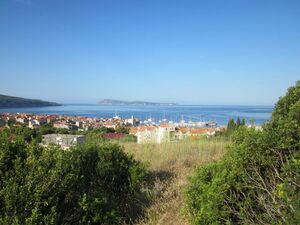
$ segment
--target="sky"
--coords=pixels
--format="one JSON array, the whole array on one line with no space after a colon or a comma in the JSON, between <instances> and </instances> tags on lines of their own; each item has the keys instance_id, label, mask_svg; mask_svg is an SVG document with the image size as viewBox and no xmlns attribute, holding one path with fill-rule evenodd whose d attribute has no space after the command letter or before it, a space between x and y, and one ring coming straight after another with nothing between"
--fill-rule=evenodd
<instances>
[{"instance_id":1,"label":"sky","mask_svg":"<svg viewBox=\"0 0 300 225\"><path fill-rule=\"evenodd\" d=\"M0 94L42 99L64 103L93 103L106 98L125 100L136 100L162 102L174 102L182 104L226 105L273 105L296 80L300 80L300 1L278 0L209 0L205 1L197 0L84 0L0 0Z\"/></svg>"}]
</instances>

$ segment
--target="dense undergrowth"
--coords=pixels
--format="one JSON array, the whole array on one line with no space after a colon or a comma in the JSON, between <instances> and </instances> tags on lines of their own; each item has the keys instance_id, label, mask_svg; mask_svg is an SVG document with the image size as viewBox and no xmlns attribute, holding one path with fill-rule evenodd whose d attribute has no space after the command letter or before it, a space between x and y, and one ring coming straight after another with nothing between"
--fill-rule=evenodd
<instances>
[{"instance_id":1,"label":"dense undergrowth","mask_svg":"<svg viewBox=\"0 0 300 225\"><path fill-rule=\"evenodd\" d=\"M232 143L228 152L221 161L211 163L208 165L199 168L191 179L189 188L186 192L186 210L189 215L191 224L298 224L300 220L300 104L300 82L297 82L296 86L289 88L287 94L278 101L273 112L272 117L263 127L262 131L251 129L244 127L239 128L232 137Z\"/></svg>"},{"instance_id":2,"label":"dense undergrowth","mask_svg":"<svg viewBox=\"0 0 300 225\"><path fill-rule=\"evenodd\" d=\"M134 156L138 160L146 164L149 172L149 176L144 186L144 191L148 192L148 198L142 200L141 204L144 209L142 214L140 214L140 219L134 224L145 225L173 225L177 224L184 225L189 224L186 216L182 213L182 209L185 204L184 199L184 191L188 183L187 179L191 174L195 170L196 166L204 165L210 162L220 160L226 151L225 147L229 142L226 138L220 137L208 139L205 137L198 140L186 140L179 142L175 142L160 144L140 144L128 143L124 144L125 150Z\"/></svg>"},{"instance_id":3,"label":"dense undergrowth","mask_svg":"<svg viewBox=\"0 0 300 225\"><path fill-rule=\"evenodd\" d=\"M139 212L137 201L141 193L140 187L147 175L144 166L125 153L120 146L108 143L100 145L88 144L74 148L69 151L64 151L55 145L44 150L33 141L29 144L25 142L21 135L11 141L3 131L0 136L0 224L119 224L132 221Z\"/></svg>"}]
</instances>

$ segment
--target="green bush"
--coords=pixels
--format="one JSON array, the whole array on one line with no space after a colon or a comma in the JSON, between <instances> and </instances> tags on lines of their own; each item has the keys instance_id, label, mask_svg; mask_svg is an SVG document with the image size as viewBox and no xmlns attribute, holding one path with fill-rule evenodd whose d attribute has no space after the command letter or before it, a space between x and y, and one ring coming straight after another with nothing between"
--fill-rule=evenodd
<instances>
[{"instance_id":1,"label":"green bush","mask_svg":"<svg viewBox=\"0 0 300 225\"><path fill-rule=\"evenodd\" d=\"M64 151L55 146L44 150L35 143L27 144L21 139L9 141L6 133L0 133L0 224L120 224L133 219L137 202L136 197L140 191L140 187L147 174L145 169L141 164L125 153L121 147L113 144L93 145L84 145L74 148L70 151Z\"/></svg>"},{"instance_id":2,"label":"green bush","mask_svg":"<svg viewBox=\"0 0 300 225\"><path fill-rule=\"evenodd\" d=\"M118 133L129 134L130 130L128 127L120 126L122 127L117 127L115 131L117 132L115 133Z\"/></svg>"},{"instance_id":3,"label":"green bush","mask_svg":"<svg viewBox=\"0 0 300 225\"><path fill-rule=\"evenodd\" d=\"M133 135L127 134L129 135L124 135L126 136L119 141L121 142L135 142L133 143L137 142L137 137Z\"/></svg>"},{"instance_id":4,"label":"green bush","mask_svg":"<svg viewBox=\"0 0 300 225\"><path fill-rule=\"evenodd\" d=\"M300 81L295 86L290 88L285 96L280 99L276 105L271 118L264 126L262 131L257 131L253 128L249 129L243 126L238 129L233 135L232 142L225 157L220 161L198 169L195 174L190 180L190 185L186 193L186 210L190 217L192 224L297 224L300 220L300 154L299 150L300 144Z\"/></svg>"}]
</instances>

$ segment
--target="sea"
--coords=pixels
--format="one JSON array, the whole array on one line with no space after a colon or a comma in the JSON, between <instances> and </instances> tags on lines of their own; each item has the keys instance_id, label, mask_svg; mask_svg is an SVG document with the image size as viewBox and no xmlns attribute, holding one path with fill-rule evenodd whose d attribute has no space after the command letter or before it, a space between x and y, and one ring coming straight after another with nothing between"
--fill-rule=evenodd
<instances>
[{"instance_id":1,"label":"sea","mask_svg":"<svg viewBox=\"0 0 300 225\"><path fill-rule=\"evenodd\" d=\"M273 108L273 106L245 106L211 105L185 105L163 106L127 106L123 105L119 106L111 105L81 104L65 104L60 106L41 107L23 108L6 108L0 109L0 113L5 112L18 113L51 114L74 116L82 116L98 118L108 118L116 116L116 115L122 118L128 118L132 116L138 118L142 121L150 119L156 123L165 119L169 121L178 122L181 120L197 122L202 121L214 121L219 125L226 125L230 118L237 119L237 117L244 118L248 124L252 121L259 126L269 119L270 119Z\"/></svg>"}]
</instances>

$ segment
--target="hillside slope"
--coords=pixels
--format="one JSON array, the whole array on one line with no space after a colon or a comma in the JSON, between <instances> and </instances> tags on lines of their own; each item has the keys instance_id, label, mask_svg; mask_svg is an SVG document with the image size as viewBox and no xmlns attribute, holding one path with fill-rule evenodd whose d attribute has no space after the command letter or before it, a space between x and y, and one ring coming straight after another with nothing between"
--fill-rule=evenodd
<instances>
[{"instance_id":1,"label":"hillside slope","mask_svg":"<svg viewBox=\"0 0 300 225\"><path fill-rule=\"evenodd\" d=\"M49 102L37 99L29 99L18 97L8 96L4 95L0 95L0 108L10 108L29 107L35 107L54 106L59 106L60 104L53 102Z\"/></svg>"}]
</instances>

